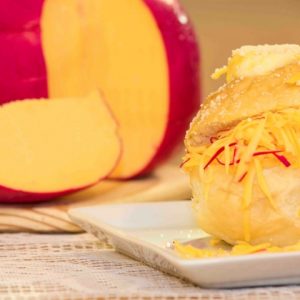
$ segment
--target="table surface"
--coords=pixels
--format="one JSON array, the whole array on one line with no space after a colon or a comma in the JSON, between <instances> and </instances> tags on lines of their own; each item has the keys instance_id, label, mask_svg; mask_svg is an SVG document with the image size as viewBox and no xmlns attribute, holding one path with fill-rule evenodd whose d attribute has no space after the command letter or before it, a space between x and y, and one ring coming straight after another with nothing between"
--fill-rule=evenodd
<instances>
[{"instance_id":1,"label":"table surface","mask_svg":"<svg viewBox=\"0 0 300 300\"><path fill-rule=\"evenodd\" d=\"M52 235L16 233L17 234L0 234L0 299L116 299L169 299L239 300L300 299L300 286L273 287L245 289L209 290L200 288L135 261L116 252L103 242L97 240L89 234L60 234Z\"/></svg>"}]
</instances>

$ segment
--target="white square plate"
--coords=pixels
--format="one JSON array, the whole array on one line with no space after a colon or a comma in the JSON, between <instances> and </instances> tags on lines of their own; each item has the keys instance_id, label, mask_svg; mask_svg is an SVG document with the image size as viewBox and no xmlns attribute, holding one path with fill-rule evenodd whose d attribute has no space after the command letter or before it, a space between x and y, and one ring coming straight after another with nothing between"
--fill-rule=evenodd
<instances>
[{"instance_id":1,"label":"white square plate","mask_svg":"<svg viewBox=\"0 0 300 300\"><path fill-rule=\"evenodd\" d=\"M106 238L118 251L168 273L188 280L203 287L238 287L271 285L294 284L300 283L300 252L265 254L257 254L229 257L185 260L181 258L172 250L167 247L174 240L187 240L208 236L198 229L193 214L190 201L174 201L172 202L164 202L129 204L101 205L91 207L70 209L69 213L72 219L84 229L101 239Z\"/></svg>"}]
</instances>

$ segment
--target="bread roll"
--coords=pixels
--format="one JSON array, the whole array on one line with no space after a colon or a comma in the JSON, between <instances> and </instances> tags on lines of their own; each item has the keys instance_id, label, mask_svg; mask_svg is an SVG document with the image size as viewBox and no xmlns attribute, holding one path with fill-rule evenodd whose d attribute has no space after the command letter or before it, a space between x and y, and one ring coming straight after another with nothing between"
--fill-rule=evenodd
<instances>
[{"instance_id":1,"label":"bread roll","mask_svg":"<svg viewBox=\"0 0 300 300\"><path fill-rule=\"evenodd\" d=\"M300 47L296 45L277 45L273 46L248 46L234 51L227 67L217 70L217 73L227 72L227 83L206 99L192 123L185 139L186 155L183 167L190 176L193 193L193 202L200 227L212 235L233 244L243 240L252 244L269 243L276 246L286 246L300 241L300 75Z\"/></svg>"}]
</instances>

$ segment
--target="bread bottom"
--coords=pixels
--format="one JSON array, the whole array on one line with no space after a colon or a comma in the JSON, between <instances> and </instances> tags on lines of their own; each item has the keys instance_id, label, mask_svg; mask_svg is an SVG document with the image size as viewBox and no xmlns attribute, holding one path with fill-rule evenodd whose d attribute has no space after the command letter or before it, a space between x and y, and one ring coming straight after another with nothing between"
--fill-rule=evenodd
<instances>
[{"instance_id":1,"label":"bread bottom","mask_svg":"<svg viewBox=\"0 0 300 300\"><path fill-rule=\"evenodd\" d=\"M209 167L211 174L208 185L201 182L198 173L198 169L196 166L191 173L191 182L193 193L193 203L199 226L208 233L231 244L235 244L239 241L246 241L254 245L264 243L270 243L275 246L285 246L294 244L300 241L300 169L280 167L280 166L264 170L264 176L270 190L275 207L273 208L270 202L262 192L256 180L254 182L252 193L252 200L250 204L247 208L243 208L243 200L244 183L238 183L233 180L233 176L226 174L223 166L215 164ZM204 188L205 185L209 187L205 192Z\"/></svg>"}]
</instances>

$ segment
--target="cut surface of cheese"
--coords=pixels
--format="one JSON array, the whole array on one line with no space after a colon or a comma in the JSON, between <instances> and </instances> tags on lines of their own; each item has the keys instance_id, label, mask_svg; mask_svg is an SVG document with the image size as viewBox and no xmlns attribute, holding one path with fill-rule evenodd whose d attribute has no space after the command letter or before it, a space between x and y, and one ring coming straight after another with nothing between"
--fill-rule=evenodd
<instances>
[{"instance_id":1,"label":"cut surface of cheese","mask_svg":"<svg viewBox=\"0 0 300 300\"><path fill-rule=\"evenodd\" d=\"M108 100L113 112L118 120L124 148L121 161L114 172L114 177L130 177L141 171L149 162L162 141L168 120L169 104L169 81L168 66L165 47L161 34L154 18L144 1L138 0L116 0L112 1L94 0L75 1L71 0L45 0L41 22L42 26L42 40L48 76L48 92L50 97L81 96L96 88L101 89ZM63 26L56 20L65 20Z\"/></svg>"},{"instance_id":2,"label":"cut surface of cheese","mask_svg":"<svg viewBox=\"0 0 300 300\"><path fill-rule=\"evenodd\" d=\"M0 185L6 188L24 192L39 193L54 193L66 190L72 190L90 185L107 176L117 163L120 153L120 141L118 136L116 123L110 111L97 92L81 99L76 98L54 99L34 99L12 102L0 107Z\"/></svg>"}]
</instances>

